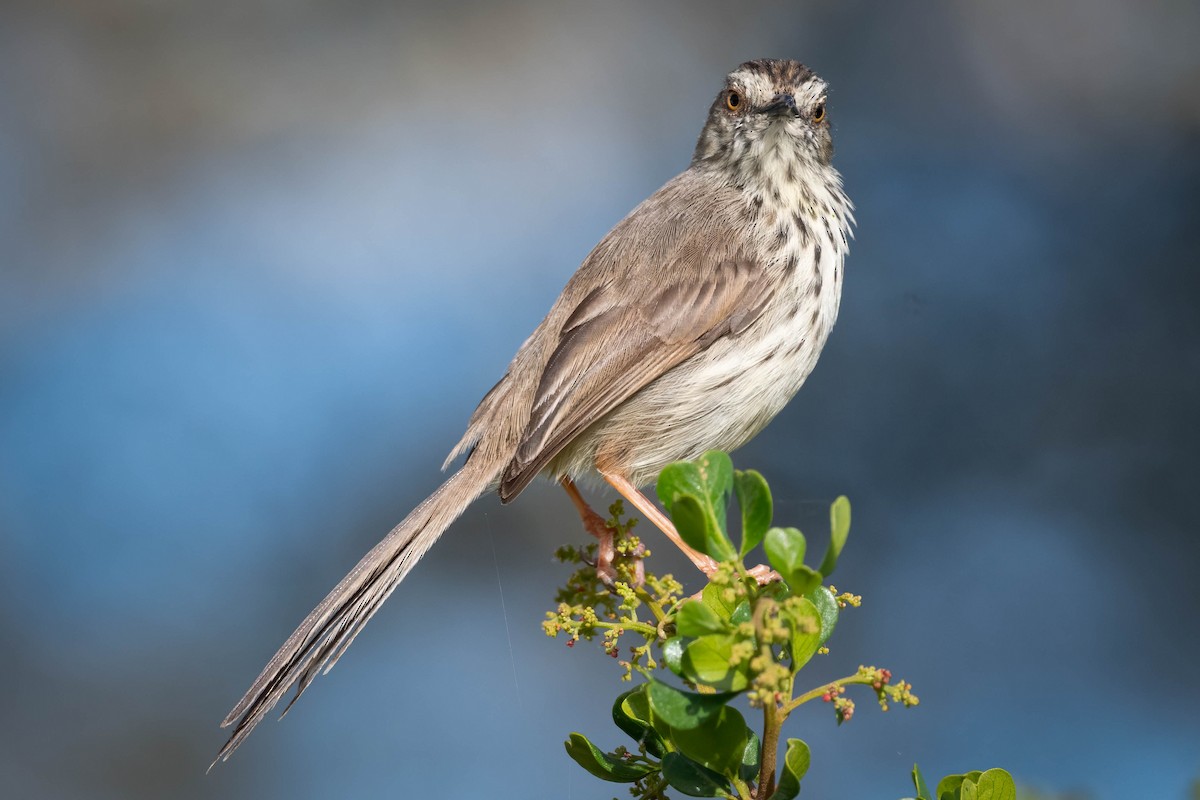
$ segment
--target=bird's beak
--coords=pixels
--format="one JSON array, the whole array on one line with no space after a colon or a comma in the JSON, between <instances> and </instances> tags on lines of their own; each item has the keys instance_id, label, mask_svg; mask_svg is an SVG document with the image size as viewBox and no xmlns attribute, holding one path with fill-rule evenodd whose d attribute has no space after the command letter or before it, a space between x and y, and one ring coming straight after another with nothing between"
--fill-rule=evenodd
<instances>
[{"instance_id":1,"label":"bird's beak","mask_svg":"<svg viewBox=\"0 0 1200 800\"><path fill-rule=\"evenodd\" d=\"M771 103L761 109L763 112L771 116L798 116L798 112L795 100L792 94L784 93L776 94Z\"/></svg>"}]
</instances>

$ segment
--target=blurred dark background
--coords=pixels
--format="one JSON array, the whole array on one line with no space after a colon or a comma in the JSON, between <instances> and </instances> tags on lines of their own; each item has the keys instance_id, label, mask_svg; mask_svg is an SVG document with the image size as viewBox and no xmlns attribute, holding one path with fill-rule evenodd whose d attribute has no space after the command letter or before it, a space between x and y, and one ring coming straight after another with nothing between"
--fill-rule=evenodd
<instances>
[{"instance_id":1,"label":"blurred dark background","mask_svg":"<svg viewBox=\"0 0 1200 800\"><path fill-rule=\"evenodd\" d=\"M217 723L290 630L376 539L439 483L438 466L473 409L591 246L632 206L683 167L725 72L753 56L799 57L829 80L838 165L859 211L840 320L820 365L798 398L734 463L763 470L777 492L777 520L822 536L833 496L852 497L855 528L835 582L866 597L843 622L813 682L876 663L915 683L921 707L880 714L863 694L857 718L838 730L827 706L797 714L786 733L810 741L815 762L804 786L811 797L900 798L914 760L930 775L1003 765L1026 785L1095 798L1183 798L1200 768L1195 504L1200 400L1200 4L1133 0L882 3L440 3L194 2L9 0L0 7L0 675L0 771L8 797L609 797L624 790L589 778L566 758L560 742L575 729L615 746L622 737L607 721L618 668L595 648L567 649L538 629L565 568L550 561L555 545L585 538L563 493L542 483L503 510L493 496L477 503L400 589L342 663L280 724L265 724L231 762L203 774L222 740ZM692 575L661 546L661 567Z\"/></svg>"}]
</instances>

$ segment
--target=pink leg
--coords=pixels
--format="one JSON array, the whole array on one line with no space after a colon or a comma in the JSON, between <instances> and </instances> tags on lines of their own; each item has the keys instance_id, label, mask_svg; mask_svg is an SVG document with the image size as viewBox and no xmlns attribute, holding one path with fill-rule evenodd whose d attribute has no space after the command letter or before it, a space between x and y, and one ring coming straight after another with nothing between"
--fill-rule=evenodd
<instances>
[{"instance_id":1,"label":"pink leg","mask_svg":"<svg viewBox=\"0 0 1200 800\"><path fill-rule=\"evenodd\" d=\"M611 563L615 556L614 533L605 520L588 505L572 480L566 476L559 480L581 517L585 530L599 540L596 566L597 572L604 584L611 586L616 578L616 572Z\"/></svg>"},{"instance_id":2,"label":"pink leg","mask_svg":"<svg viewBox=\"0 0 1200 800\"><path fill-rule=\"evenodd\" d=\"M715 571L717 564L712 558L696 551L683 541L673 524L660 509L635 486L624 478L614 473L608 473L601 471L601 475L624 497L671 540L704 574L710 575ZM747 571L762 585L781 580L781 576L766 565L759 565Z\"/></svg>"},{"instance_id":3,"label":"pink leg","mask_svg":"<svg viewBox=\"0 0 1200 800\"><path fill-rule=\"evenodd\" d=\"M601 475L608 482L645 517L657 527L706 575L710 575L715 571L717 564L712 558L698 552L686 544L679 535L673 524L660 509L635 486L622 476L601 471Z\"/></svg>"}]
</instances>

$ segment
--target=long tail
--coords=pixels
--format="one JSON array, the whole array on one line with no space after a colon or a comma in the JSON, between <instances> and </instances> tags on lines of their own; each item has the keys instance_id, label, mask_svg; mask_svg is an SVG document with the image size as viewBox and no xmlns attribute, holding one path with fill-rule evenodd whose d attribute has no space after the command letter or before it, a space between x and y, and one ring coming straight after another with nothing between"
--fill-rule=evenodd
<instances>
[{"instance_id":1,"label":"long tail","mask_svg":"<svg viewBox=\"0 0 1200 800\"><path fill-rule=\"evenodd\" d=\"M221 724L223 728L236 724L232 734L212 763L227 760L266 715L294 685L298 689L284 711L284 715L318 674L329 672L363 627L422 556L467 507L488 488L494 476L470 461L413 511L370 551L304 620L272 658L250 688Z\"/></svg>"}]
</instances>

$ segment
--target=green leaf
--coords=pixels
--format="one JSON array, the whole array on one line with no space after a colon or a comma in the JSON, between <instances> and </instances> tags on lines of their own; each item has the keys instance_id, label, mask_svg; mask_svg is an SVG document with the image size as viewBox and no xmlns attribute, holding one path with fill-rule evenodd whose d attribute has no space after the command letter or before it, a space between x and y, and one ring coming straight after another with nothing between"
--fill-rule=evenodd
<instances>
[{"instance_id":1,"label":"green leaf","mask_svg":"<svg viewBox=\"0 0 1200 800\"><path fill-rule=\"evenodd\" d=\"M716 714L709 717L701 724L691 728L673 728L670 739L682 754L703 766L727 777L736 775L741 765L749 733L744 718L738 710L729 706L722 706Z\"/></svg>"},{"instance_id":2,"label":"green leaf","mask_svg":"<svg viewBox=\"0 0 1200 800\"><path fill-rule=\"evenodd\" d=\"M736 625L746 622L751 622L753 613L752 606L748 600L744 600L737 605L730 617L730 622Z\"/></svg>"},{"instance_id":3,"label":"green leaf","mask_svg":"<svg viewBox=\"0 0 1200 800\"><path fill-rule=\"evenodd\" d=\"M661 471L656 486L656 491L660 500L669 513L672 513L673 506L677 498L684 496L691 496L698 499L707 498L707 488L701 476L699 468L696 464L689 462L677 462L670 464Z\"/></svg>"},{"instance_id":4,"label":"green leaf","mask_svg":"<svg viewBox=\"0 0 1200 800\"><path fill-rule=\"evenodd\" d=\"M959 800L961 794L960 789L966 775L947 775L940 780L936 788L936 796L937 800Z\"/></svg>"},{"instance_id":5,"label":"green leaf","mask_svg":"<svg viewBox=\"0 0 1200 800\"><path fill-rule=\"evenodd\" d=\"M732 545L720 531L718 521L711 508L702 505L700 500L693 495L683 495L676 498L671 507L671 517L681 538L692 548L717 560L723 560L733 555Z\"/></svg>"},{"instance_id":6,"label":"green leaf","mask_svg":"<svg viewBox=\"0 0 1200 800\"><path fill-rule=\"evenodd\" d=\"M644 685L635 689L621 694L614 703L612 713L614 723L623 731L645 748L646 752L660 759L667 750L659 734L652 728L649 704Z\"/></svg>"},{"instance_id":7,"label":"green leaf","mask_svg":"<svg viewBox=\"0 0 1200 800\"><path fill-rule=\"evenodd\" d=\"M830 546L818 571L824 576L830 575L836 567L838 559L846 542L849 533L851 516L850 504L846 496L839 496L830 507L831 528L831 535Z\"/></svg>"},{"instance_id":8,"label":"green leaf","mask_svg":"<svg viewBox=\"0 0 1200 800\"><path fill-rule=\"evenodd\" d=\"M689 546L718 560L731 560L736 553L725 531L725 495L732 490L732 465L727 455L714 451L704 455L696 462L679 462L669 465L660 473L656 488L660 499L675 523L680 535Z\"/></svg>"},{"instance_id":9,"label":"green leaf","mask_svg":"<svg viewBox=\"0 0 1200 800\"><path fill-rule=\"evenodd\" d=\"M782 770L776 790L768 800L791 800L799 794L801 780L809 768L811 757L809 748L805 742L799 739L792 738L787 740L787 747Z\"/></svg>"},{"instance_id":10,"label":"green leaf","mask_svg":"<svg viewBox=\"0 0 1200 800\"><path fill-rule=\"evenodd\" d=\"M995 768L985 771L978 781L978 800L1016 800L1017 793L1015 783L1011 775L1003 769Z\"/></svg>"},{"instance_id":11,"label":"green leaf","mask_svg":"<svg viewBox=\"0 0 1200 800\"><path fill-rule=\"evenodd\" d=\"M804 596L814 605L820 617L821 623L820 645L824 645L830 637L836 625L839 614L839 608L837 602L829 588L824 586L818 586Z\"/></svg>"},{"instance_id":12,"label":"green leaf","mask_svg":"<svg viewBox=\"0 0 1200 800\"><path fill-rule=\"evenodd\" d=\"M739 554L743 558L761 542L770 525L772 517L772 500L768 484L759 472L751 471L737 471L734 475L734 487L741 515L742 527L742 536Z\"/></svg>"},{"instance_id":13,"label":"green leaf","mask_svg":"<svg viewBox=\"0 0 1200 800\"><path fill-rule=\"evenodd\" d=\"M728 454L716 450L705 452L697 462L709 501L719 520L722 532L727 532L725 525L727 496L733 491L734 472L731 459Z\"/></svg>"},{"instance_id":14,"label":"green leaf","mask_svg":"<svg viewBox=\"0 0 1200 800\"><path fill-rule=\"evenodd\" d=\"M718 451L710 451L694 462L675 462L664 468L660 473L656 488L660 500L669 511L678 497L691 495L708 507L724 521L726 497L733 489L733 474L732 463L727 455Z\"/></svg>"},{"instance_id":15,"label":"green leaf","mask_svg":"<svg viewBox=\"0 0 1200 800\"><path fill-rule=\"evenodd\" d=\"M739 639L731 635L710 634L695 639L685 649L681 664L684 677L694 683L709 686L721 691L738 693L748 687L749 680L744 664L737 667L731 666L732 654L732 647Z\"/></svg>"},{"instance_id":16,"label":"green leaf","mask_svg":"<svg viewBox=\"0 0 1200 800\"><path fill-rule=\"evenodd\" d=\"M918 765L914 763L912 773L912 777L917 797L913 800L935 800L935 798L930 794L927 783L919 770Z\"/></svg>"},{"instance_id":17,"label":"green leaf","mask_svg":"<svg viewBox=\"0 0 1200 800\"><path fill-rule=\"evenodd\" d=\"M743 754L739 771L741 779L747 781L756 780L761 767L761 742L758 735L751 729Z\"/></svg>"},{"instance_id":18,"label":"green leaf","mask_svg":"<svg viewBox=\"0 0 1200 800\"><path fill-rule=\"evenodd\" d=\"M675 636L663 642L662 649L663 661L672 672L683 678L682 664L682 660L688 640L685 637Z\"/></svg>"},{"instance_id":19,"label":"green leaf","mask_svg":"<svg viewBox=\"0 0 1200 800\"><path fill-rule=\"evenodd\" d=\"M793 594L803 595L822 583L821 575L804 564L806 541L803 535L797 528L775 528L768 530L763 545L771 565L783 578L790 588Z\"/></svg>"},{"instance_id":20,"label":"green leaf","mask_svg":"<svg viewBox=\"0 0 1200 800\"><path fill-rule=\"evenodd\" d=\"M974 771L960 775L949 775L939 781L936 792L937 800L1015 800L1015 786L1010 775L1003 770L996 769L986 772ZM985 775L989 775L985 787L982 783ZM986 788L987 794L980 793Z\"/></svg>"},{"instance_id":21,"label":"green leaf","mask_svg":"<svg viewBox=\"0 0 1200 800\"><path fill-rule=\"evenodd\" d=\"M820 646L821 640L821 620L819 612L813 603L806 598L799 598L790 602L796 604L794 608L790 607L785 613L791 633L792 673L796 672L810 660Z\"/></svg>"},{"instance_id":22,"label":"green leaf","mask_svg":"<svg viewBox=\"0 0 1200 800\"><path fill-rule=\"evenodd\" d=\"M668 784L683 794L694 797L717 797L728 793L729 784L723 777L709 770L678 753L671 752L664 757L662 763L662 773Z\"/></svg>"},{"instance_id":23,"label":"green leaf","mask_svg":"<svg viewBox=\"0 0 1200 800\"><path fill-rule=\"evenodd\" d=\"M758 592L760 597L766 597L781 602L794 594L790 587L783 581L774 581L770 583L759 587Z\"/></svg>"},{"instance_id":24,"label":"green leaf","mask_svg":"<svg viewBox=\"0 0 1200 800\"><path fill-rule=\"evenodd\" d=\"M1016 787L1011 775L1002 769L995 768L982 772L976 771L959 776L947 776L938 784L938 800L1016 800Z\"/></svg>"},{"instance_id":25,"label":"green leaf","mask_svg":"<svg viewBox=\"0 0 1200 800\"><path fill-rule=\"evenodd\" d=\"M768 530L764 540L764 549L772 567L786 579L788 574L795 569L797 565L803 565L807 544L804 535L796 528L782 528L776 527Z\"/></svg>"},{"instance_id":26,"label":"green leaf","mask_svg":"<svg viewBox=\"0 0 1200 800\"><path fill-rule=\"evenodd\" d=\"M723 619L730 619L736 607L725 599L726 593L732 594L733 590L727 586L722 586L712 583L707 583L701 592L701 600Z\"/></svg>"},{"instance_id":27,"label":"green leaf","mask_svg":"<svg viewBox=\"0 0 1200 800\"><path fill-rule=\"evenodd\" d=\"M686 692L652 679L647 685L646 690L650 708L656 721L661 720L673 729L691 729L703 724L718 713L736 694L732 692L709 694Z\"/></svg>"},{"instance_id":28,"label":"green leaf","mask_svg":"<svg viewBox=\"0 0 1200 800\"><path fill-rule=\"evenodd\" d=\"M595 776L604 780L614 782L631 783L657 770L656 766L642 763L630 762L602 751L581 734L573 732L565 745L568 755L586 770Z\"/></svg>"},{"instance_id":29,"label":"green leaf","mask_svg":"<svg viewBox=\"0 0 1200 800\"><path fill-rule=\"evenodd\" d=\"M814 589L822 585L823 577L820 573L802 564L793 576L787 581L795 594L802 595L806 595Z\"/></svg>"},{"instance_id":30,"label":"green leaf","mask_svg":"<svg viewBox=\"0 0 1200 800\"><path fill-rule=\"evenodd\" d=\"M680 608L675 618L676 630L680 635L693 637L716 633L727 633L730 629L730 624L724 620L708 605L701 601L695 600L688 600Z\"/></svg>"}]
</instances>

